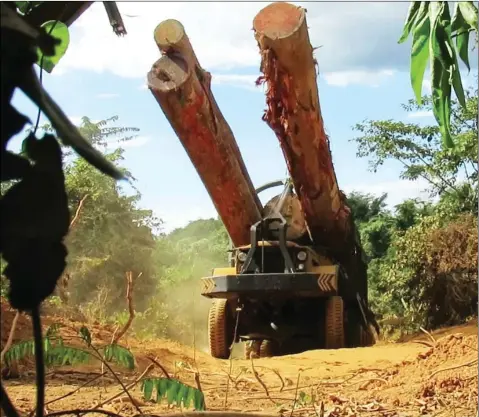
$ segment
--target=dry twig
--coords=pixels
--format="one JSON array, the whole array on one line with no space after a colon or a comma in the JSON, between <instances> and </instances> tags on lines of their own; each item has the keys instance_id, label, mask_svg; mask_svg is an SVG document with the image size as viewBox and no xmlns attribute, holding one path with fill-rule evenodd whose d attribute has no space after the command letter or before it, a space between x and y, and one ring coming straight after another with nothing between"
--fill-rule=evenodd
<instances>
[{"instance_id":1,"label":"dry twig","mask_svg":"<svg viewBox=\"0 0 479 417\"><path fill-rule=\"evenodd\" d=\"M149 356L147 356L147 360L148 359L161 370L167 379L171 379L171 378L169 374L165 368L158 362L156 358L153 358Z\"/></svg>"},{"instance_id":2,"label":"dry twig","mask_svg":"<svg viewBox=\"0 0 479 417\"><path fill-rule=\"evenodd\" d=\"M436 340L431 333L426 330L422 327L420 327L420 330L424 333L430 338L434 345L436 345L437 341Z\"/></svg>"},{"instance_id":3,"label":"dry twig","mask_svg":"<svg viewBox=\"0 0 479 417\"><path fill-rule=\"evenodd\" d=\"M20 312L17 310L12 322L9 335L6 343L0 354L0 363L4 364L4 357L6 353L10 348L12 344L15 331L18 320L20 316Z\"/></svg>"},{"instance_id":4,"label":"dry twig","mask_svg":"<svg viewBox=\"0 0 479 417\"><path fill-rule=\"evenodd\" d=\"M153 364L150 364L143 372L141 375L136 378L133 382L126 386L125 386L123 391L116 394L112 396L98 404L94 407L95 410L99 408L121 396L124 392L128 395L129 399L134 406L138 409L138 403L131 395L128 391L132 388L142 379L154 368ZM142 413L140 409L140 414Z\"/></svg>"},{"instance_id":5,"label":"dry twig","mask_svg":"<svg viewBox=\"0 0 479 417\"><path fill-rule=\"evenodd\" d=\"M104 372L95 376L95 377L87 381L86 382L75 389L66 394L49 401L45 403L45 406L61 400L66 398L74 394L80 390L81 389L92 383L105 375L108 372Z\"/></svg>"},{"instance_id":6,"label":"dry twig","mask_svg":"<svg viewBox=\"0 0 479 417\"><path fill-rule=\"evenodd\" d=\"M133 275L132 271L127 271L125 277L126 275L127 288L126 292L126 296L128 307L129 313L129 317L123 328L117 333L113 341L116 345L120 339L127 331L131 325L132 322L135 316L135 313L133 305L133 293L134 285L137 279L141 277L142 273L139 273L135 280L133 279Z\"/></svg>"},{"instance_id":7,"label":"dry twig","mask_svg":"<svg viewBox=\"0 0 479 417\"><path fill-rule=\"evenodd\" d=\"M255 368L254 363L253 357L251 355L250 360L251 358L251 364L253 375L254 375L256 379L263 388L265 392L267 397L273 402L275 401L272 399L271 399L269 391L266 385L261 379L258 373Z\"/></svg>"},{"instance_id":8,"label":"dry twig","mask_svg":"<svg viewBox=\"0 0 479 417\"><path fill-rule=\"evenodd\" d=\"M439 373L451 370L458 369L462 367L465 367L473 365L477 363L478 363L478 359L475 359L468 362L461 364L439 369L433 372L429 377L429 379L430 379Z\"/></svg>"}]
</instances>

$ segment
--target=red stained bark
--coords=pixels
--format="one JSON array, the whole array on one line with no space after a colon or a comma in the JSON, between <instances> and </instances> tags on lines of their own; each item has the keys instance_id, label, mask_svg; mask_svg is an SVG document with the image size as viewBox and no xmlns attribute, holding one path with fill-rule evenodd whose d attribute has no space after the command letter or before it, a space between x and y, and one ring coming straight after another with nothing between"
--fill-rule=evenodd
<instances>
[{"instance_id":1,"label":"red stained bark","mask_svg":"<svg viewBox=\"0 0 479 417\"><path fill-rule=\"evenodd\" d=\"M262 208L244 164L236 142L231 130L220 111L210 90L211 75L201 68L180 23L175 21L166 21L169 37L173 30L182 32L174 39L180 39L177 43L167 45L157 42L165 55L156 62L148 75L148 82L150 90L156 99L176 133L198 173L206 188L235 246L248 244L250 239L250 226L261 219ZM166 29L160 25L161 30Z\"/></svg>"}]
</instances>

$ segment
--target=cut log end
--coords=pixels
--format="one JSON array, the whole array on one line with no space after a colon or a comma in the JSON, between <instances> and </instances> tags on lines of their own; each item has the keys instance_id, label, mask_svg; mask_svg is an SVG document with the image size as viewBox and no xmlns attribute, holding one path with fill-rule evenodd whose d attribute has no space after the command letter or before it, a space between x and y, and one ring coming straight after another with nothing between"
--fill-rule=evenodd
<instances>
[{"instance_id":1,"label":"cut log end","mask_svg":"<svg viewBox=\"0 0 479 417\"><path fill-rule=\"evenodd\" d=\"M267 37L271 39L282 39L290 36L300 28L305 18L305 11L303 8L284 2L277 2L269 5L262 9L256 16L253 22L254 30L259 34Z\"/></svg>"},{"instance_id":2,"label":"cut log end","mask_svg":"<svg viewBox=\"0 0 479 417\"><path fill-rule=\"evenodd\" d=\"M155 28L154 35L154 39L160 50L164 51L168 49L172 46L179 44L185 36L185 30L183 26L179 21L173 19L169 19L162 22Z\"/></svg>"},{"instance_id":3,"label":"cut log end","mask_svg":"<svg viewBox=\"0 0 479 417\"><path fill-rule=\"evenodd\" d=\"M147 76L148 88L162 92L168 92L176 89L183 85L188 79L190 75L186 61L179 55L162 56L158 61L156 61Z\"/></svg>"}]
</instances>

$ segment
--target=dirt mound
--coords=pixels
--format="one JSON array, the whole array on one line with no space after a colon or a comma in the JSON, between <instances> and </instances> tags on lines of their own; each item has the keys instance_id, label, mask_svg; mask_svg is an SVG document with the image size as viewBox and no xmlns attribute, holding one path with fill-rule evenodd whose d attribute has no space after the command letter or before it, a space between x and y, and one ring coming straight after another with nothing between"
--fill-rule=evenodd
<instances>
[{"instance_id":1,"label":"dirt mound","mask_svg":"<svg viewBox=\"0 0 479 417\"><path fill-rule=\"evenodd\" d=\"M477 415L477 321L449 330L443 329L430 336L423 334L405 343L383 343L367 348L311 351L300 354L252 361L240 360L216 360L206 354L172 341L156 340L145 342L126 337L120 343L131 349L136 359L136 370L130 371L115 367L118 376L126 383L133 383L147 368L150 376L175 378L189 385L198 386L197 375L209 410L216 411L268 412L274 414L301 416L320 415L327 417L406 417L444 415L471 417ZM101 378L101 363L48 369L47 401L55 401L47 406L49 412L77 408L92 408L114 394L121 394L121 390L115 380L108 374ZM8 392L21 411L27 412L31 410L35 396L35 386L31 364L25 364L21 379L5 381ZM84 324L78 320L49 316L44 319L45 328L54 323L62 323L60 331L65 343L78 344L78 330ZM130 391L145 414L162 414L180 411L175 407L143 401L140 387L137 383ZM110 343L115 333L115 328L106 328L97 324L89 324L94 344L98 345ZM132 405L122 394L120 400L107 403L104 408L126 416L138 413ZM2 304L2 340L6 339L14 314ZM31 339L31 332L28 318L23 317L15 340ZM56 399L75 391L61 400Z\"/></svg>"}]
</instances>

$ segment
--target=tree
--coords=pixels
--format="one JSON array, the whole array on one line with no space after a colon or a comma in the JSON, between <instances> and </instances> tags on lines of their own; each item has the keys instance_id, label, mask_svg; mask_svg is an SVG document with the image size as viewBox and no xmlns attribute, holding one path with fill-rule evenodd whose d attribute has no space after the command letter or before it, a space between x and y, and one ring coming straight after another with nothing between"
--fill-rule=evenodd
<instances>
[{"instance_id":1,"label":"tree","mask_svg":"<svg viewBox=\"0 0 479 417\"><path fill-rule=\"evenodd\" d=\"M411 3L399 43L405 42L411 32L413 39L411 57L411 67L410 71L412 87L416 97L417 104L421 106L421 92L424 73L429 59L430 63L432 98L432 108L440 130L444 145L448 148L452 147L454 143L451 128L451 110L452 104L451 97L453 88L459 103L462 107L466 107L466 100L463 89L457 55L470 70L468 54L470 33L475 31L477 40L478 10L472 1L456 1L454 14L451 20L448 2L421 2L417 1ZM456 45L452 42L455 37Z\"/></svg>"},{"instance_id":2,"label":"tree","mask_svg":"<svg viewBox=\"0 0 479 417\"><path fill-rule=\"evenodd\" d=\"M104 308L111 312L118 308L117 300L123 298L125 291L124 273L131 271L136 275L142 273L140 281L134 288L138 299L137 305L140 309L155 286L155 271L152 257L155 246L155 239L153 233L161 225L150 210L141 210L137 206L141 196L138 191L131 195L126 195L119 184L99 172L85 161L72 155L68 155L65 169L66 183L71 213L74 213L83 198L84 204L78 220L67 237L67 244L69 255L67 272L72 278L70 282L72 296L71 303L84 304L92 300L92 295L100 288L104 288L109 295ZM119 118L114 117L94 123L87 117L83 117L80 129L81 134L94 146L101 151L108 160L121 169L127 178L134 181L131 173L121 167L124 151L120 145L133 138L138 130L137 128L111 126ZM51 127L47 125L42 128L48 131Z\"/></svg>"},{"instance_id":3,"label":"tree","mask_svg":"<svg viewBox=\"0 0 479 417\"><path fill-rule=\"evenodd\" d=\"M452 101L452 117L450 130L457 145L453 148L441 148L441 136L440 129L436 126L423 126L413 123L407 123L390 120L376 121L367 120L355 126L355 130L359 131L362 135L353 139L358 145L357 156L369 158L371 171L376 172L378 168L388 160L396 160L404 166L400 178L411 180L423 179L427 181L431 195L447 200L453 194L463 201L457 209L467 211L472 207L477 207L477 195L478 175L477 162L478 146L477 137L478 133L477 120L477 89L466 92L466 106L462 107L457 101ZM432 107L432 97L425 97L421 105L411 101L402 107L408 112L419 111L430 111Z\"/></svg>"}]
</instances>

